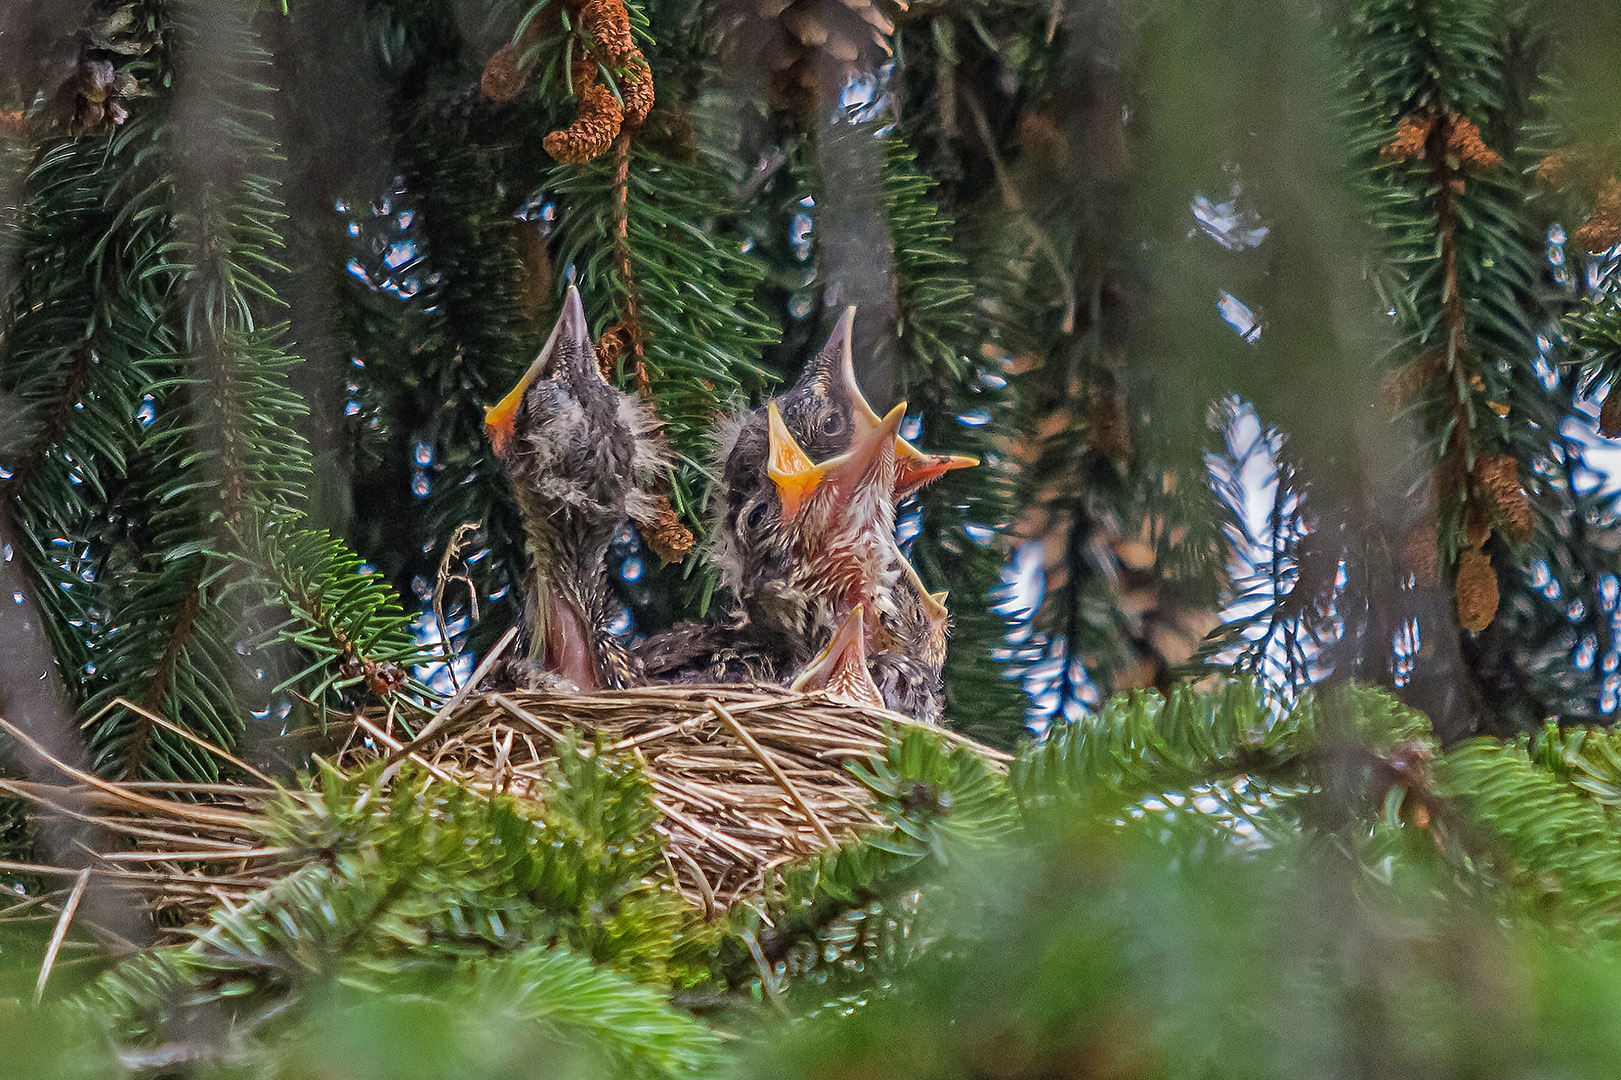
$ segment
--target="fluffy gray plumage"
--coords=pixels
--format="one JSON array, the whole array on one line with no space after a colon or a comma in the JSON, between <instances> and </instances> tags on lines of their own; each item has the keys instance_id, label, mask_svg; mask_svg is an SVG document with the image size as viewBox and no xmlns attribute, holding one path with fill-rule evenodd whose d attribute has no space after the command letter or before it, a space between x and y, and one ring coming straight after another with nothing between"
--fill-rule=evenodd
<instances>
[{"instance_id":1,"label":"fluffy gray plumage","mask_svg":"<svg viewBox=\"0 0 1621 1080\"><path fill-rule=\"evenodd\" d=\"M607 384L600 373L577 290L570 289L553 335L531 369L499 455L512 483L524 525L530 564L526 601L526 625L530 633L527 669L518 674L531 685L573 685L583 688L623 686L635 679L621 647L607 632L613 614L605 554L616 530L626 519L650 523L658 505L650 491L666 462L657 423L646 403Z\"/></svg>"}]
</instances>

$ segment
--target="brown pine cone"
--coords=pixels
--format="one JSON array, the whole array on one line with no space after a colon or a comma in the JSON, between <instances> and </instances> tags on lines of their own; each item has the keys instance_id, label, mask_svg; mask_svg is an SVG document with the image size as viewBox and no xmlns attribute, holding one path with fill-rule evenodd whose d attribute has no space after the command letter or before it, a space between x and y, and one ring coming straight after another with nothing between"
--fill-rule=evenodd
<instances>
[{"instance_id":1,"label":"brown pine cone","mask_svg":"<svg viewBox=\"0 0 1621 1080\"><path fill-rule=\"evenodd\" d=\"M1621 437L1621 381L1617 381L1608 392L1601 407L1599 422L1599 432L1609 438Z\"/></svg>"},{"instance_id":2,"label":"brown pine cone","mask_svg":"<svg viewBox=\"0 0 1621 1080\"><path fill-rule=\"evenodd\" d=\"M1489 558L1482 550L1473 549L1464 551L1460 558L1455 587L1455 597L1460 625L1466 630L1476 633L1484 631L1494 619L1499 603L1499 584Z\"/></svg>"},{"instance_id":3,"label":"brown pine cone","mask_svg":"<svg viewBox=\"0 0 1621 1080\"><path fill-rule=\"evenodd\" d=\"M620 129L624 114L612 92L600 84L590 84L580 94L580 104L576 119L568 128L548 134L543 140L543 146L555 159L566 164L583 164L600 156L610 148Z\"/></svg>"},{"instance_id":4,"label":"brown pine cone","mask_svg":"<svg viewBox=\"0 0 1621 1080\"><path fill-rule=\"evenodd\" d=\"M492 55L485 65L480 82L481 91L491 102L504 103L514 100L526 84L529 72L527 68L520 63L521 53L518 47L509 43Z\"/></svg>"},{"instance_id":5,"label":"brown pine cone","mask_svg":"<svg viewBox=\"0 0 1621 1080\"><path fill-rule=\"evenodd\" d=\"M633 40L629 18L622 0L585 0L579 11L579 21L593 39L593 51L611 68L622 67L643 57Z\"/></svg>"},{"instance_id":6,"label":"brown pine cone","mask_svg":"<svg viewBox=\"0 0 1621 1080\"><path fill-rule=\"evenodd\" d=\"M655 88L650 68L644 62L630 67L628 76L619 79L618 85L624 102L624 124L631 127L640 126L652 110L655 99Z\"/></svg>"},{"instance_id":7,"label":"brown pine cone","mask_svg":"<svg viewBox=\"0 0 1621 1080\"><path fill-rule=\"evenodd\" d=\"M755 70L776 96L800 105L815 105L818 85L836 85L854 72L874 66L880 57L892 54L888 38L894 31L894 17L907 8L905 0L732 0L720 16L725 52L730 65Z\"/></svg>"},{"instance_id":8,"label":"brown pine cone","mask_svg":"<svg viewBox=\"0 0 1621 1080\"><path fill-rule=\"evenodd\" d=\"M1509 539L1516 543L1522 543L1530 538L1534 525L1532 511L1526 494L1518 478L1518 462L1512 455L1483 455L1476 460L1475 480L1486 495L1487 500Z\"/></svg>"}]
</instances>

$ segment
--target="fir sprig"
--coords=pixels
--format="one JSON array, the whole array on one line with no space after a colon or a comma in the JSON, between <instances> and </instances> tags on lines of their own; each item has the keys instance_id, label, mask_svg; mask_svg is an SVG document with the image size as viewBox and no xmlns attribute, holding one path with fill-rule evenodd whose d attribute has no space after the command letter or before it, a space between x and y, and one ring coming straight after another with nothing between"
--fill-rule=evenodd
<instances>
[{"instance_id":1,"label":"fir sprig","mask_svg":"<svg viewBox=\"0 0 1621 1080\"><path fill-rule=\"evenodd\" d=\"M947 654L945 715L979 737L1010 744L1024 725L1025 698L997 659L1010 624L996 609L1002 597L1001 570L1007 554L1001 532L1012 519L1012 484L1007 465L1012 404L1005 371L976 348L968 268L953 244L953 222L938 209L929 179L917 169L913 155L897 137L886 140L884 192L894 255L897 293L896 391L921 418L919 443L932 452L971 453L982 461L973 469L955 471L921 492L916 507L903 507L901 517L918 530L907 550L928 586L951 586L954 631Z\"/></svg>"}]
</instances>

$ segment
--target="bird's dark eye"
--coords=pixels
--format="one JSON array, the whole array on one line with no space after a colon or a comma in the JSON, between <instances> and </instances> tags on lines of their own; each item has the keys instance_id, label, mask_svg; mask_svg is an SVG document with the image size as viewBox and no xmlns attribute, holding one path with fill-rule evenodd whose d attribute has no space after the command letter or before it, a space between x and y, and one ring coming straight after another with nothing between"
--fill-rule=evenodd
<instances>
[{"instance_id":1,"label":"bird's dark eye","mask_svg":"<svg viewBox=\"0 0 1621 1080\"><path fill-rule=\"evenodd\" d=\"M764 523L767 513L767 506L762 502L756 502L745 518L745 527L752 532L758 531Z\"/></svg>"},{"instance_id":2,"label":"bird's dark eye","mask_svg":"<svg viewBox=\"0 0 1621 1080\"><path fill-rule=\"evenodd\" d=\"M845 426L845 420L842 414L833 411L826 418L823 425L823 430L827 435L834 436L841 434Z\"/></svg>"}]
</instances>

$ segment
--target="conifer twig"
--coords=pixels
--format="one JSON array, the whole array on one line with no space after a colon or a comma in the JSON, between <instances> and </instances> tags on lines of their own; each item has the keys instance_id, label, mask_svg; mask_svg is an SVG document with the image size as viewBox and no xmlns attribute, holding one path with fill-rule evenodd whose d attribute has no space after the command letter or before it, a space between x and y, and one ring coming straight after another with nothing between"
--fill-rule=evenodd
<instances>
[{"instance_id":1,"label":"conifer twig","mask_svg":"<svg viewBox=\"0 0 1621 1080\"><path fill-rule=\"evenodd\" d=\"M993 136L982 107L974 97L968 96L967 100L970 114L983 144L1005 202L1025 223L1038 247L1047 258L1053 272L1062 286L1064 295L1064 310L1062 329L1065 334L1073 333L1077 316L1077 290L1072 277L1051 240L1036 223L1017 191L996 148Z\"/></svg>"},{"instance_id":2,"label":"conifer twig","mask_svg":"<svg viewBox=\"0 0 1621 1080\"><path fill-rule=\"evenodd\" d=\"M447 585L453 582L465 584L468 588L470 608L469 617L472 623L478 620L478 590L465 566L461 572L451 573L451 562L468 543L468 537L482 527L482 522L466 521L457 526L448 541L437 572L432 598L432 606L436 627L440 636L440 650L445 659L446 669L454 691L460 689L455 673L455 653L451 646L450 637L444 611L444 596Z\"/></svg>"},{"instance_id":3,"label":"conifer twig","mask_svg":"<svg viewBox=\"0 0 1621 1080\"><path fill-rule=\"evenodd\" d=\"M129 802L151 810L170 811L172 807L164 801L152 799L121 787L117 784L63 762L27 733L0 716L0 729L62 773L103 792L122 797ZM189 811L188 816L196 820L229 827L239 826L251 822L251 816L214 807L194 806Z\"/></svg>"},{"instance_id":4,"label":"conifer twig","mask_svg":"<svg viewBox=\"0 0 1621 1080\"><path fill-rule=\"evenodd\" d=\"M198 746L206 751L267 785L276 786L276 781L265 773L220 747L173 723L152 710L137 704L123 697L118 697L107 703L85 722L86 727L94 726L102 717L115 708L122 707ZM175 785L163 784L164 790L173 790ZM208 785L215 788L221 785Z\"/></svg>"},{"instance_id":5,"label":"conifer twig","mask_svg":"<svg viewBox=\"0 0 1621 1080\"><path fill-rule=\"evenodd\" d=\"M86 889L91 873L90 867L85 867L79 873L60 915L45 953L35 989L34 1002L37 1006L42 1000L46 986L60 948Z\"/></svg>"},{"instance_id":6,"label":"conifer twig","mask_svg":"<svg viewBox=\"0 0 1621 1080\"><path fill-rule=\"evenodd\" d=\"M397 773L400 761L426 739L440 729L465 699L471 690L487 676L518 634L518 627L514 626L507 630L478 666L466 682L450 696L415 738L403 744L391 755L382 777L386 779Z\"/></svg>"},{"instance_id":7,"label":"conifer twig","mask_svg":"<svg viewBox=\"0 0 1621 1080\"><path fill-rule=\"evenodd\" d=\"M836 847L836 842L828 830L778 764L731 714L714 698L706 699L705 705L719 718L725 722L744 744L763 764L801 812L828 848Z\"/></svg>"}]
</instances>

